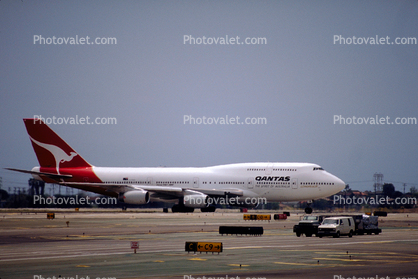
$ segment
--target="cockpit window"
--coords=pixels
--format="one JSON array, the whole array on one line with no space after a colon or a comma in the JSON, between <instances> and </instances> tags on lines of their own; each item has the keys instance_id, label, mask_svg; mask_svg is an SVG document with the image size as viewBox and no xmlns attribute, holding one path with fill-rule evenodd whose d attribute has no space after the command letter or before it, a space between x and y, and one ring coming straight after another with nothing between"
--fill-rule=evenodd
<instances>
[{"instance_id":1,"label":"cockpit window","mask_svg":"<svg viewBox=\"0 0 418 279\"><path fill-rule=\"evenodd\" d=\"M321 167L314 167L313 169L314 171L319 170L325 170Z\"/></svg>"}]
</instances>

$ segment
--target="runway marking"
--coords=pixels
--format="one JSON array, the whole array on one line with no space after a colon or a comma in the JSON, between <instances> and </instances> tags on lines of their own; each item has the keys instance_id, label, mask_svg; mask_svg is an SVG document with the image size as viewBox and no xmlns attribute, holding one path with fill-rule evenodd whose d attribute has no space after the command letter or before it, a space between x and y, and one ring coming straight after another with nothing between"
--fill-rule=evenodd
<instances>
[{"instance_id":1,"label":"runway marking","mask_svg":"<svg viewBox=\"0 0 418 279\"><path fill-rule=\"evenodd\" d=\"M356 262L361 261L365 261L367 260L357 259L349 259L333 258L312 258L315 260L323 260L338 261Z\"/></svg>"},{"instance_id":2,"label":"runway marking","mask_svg":"<svg viewBox=\"0 0 418 279\"><path fill-rule=\"evenodd\" d=\"M377 262L394 264L407 263L418 262L418 256L413 254L404 254L392 252L386 252L372 253L374 252L366 253L351 253L337 252L324 251L320 252L314 252L320 254L325 254L331 258L313 258L316 260L342 261L346 261L350 262L351 261L373 262ZM351 259L347 258L351 256Z\"/></svg>"},{"instance_id":3,"label":"runway marking","mask_svg":"<svg viewBox=\"0 0 418 279\"><path fill-rule=\"evenodd\" d=\"M306 266L323 266L326 264L318 264L300 263L284 262L274 262L275 264L290 265ZM332 266L338 266L334 264L333 264Z\"/></svg>"},{"instance_id":4,"label":"runway marking","mask_svg":"<svg viewBox=\"0 0 418 279\"><path fill-rule=\"evenodd\" d=\"M83 265L78 265L75 267L80 267L87 268L91 266Z\"/></svg>"},{"instance_id":5,"label":"runway marking","mask_svg":"<svg viewBox=\"0 0 418 279\"><path fill-rule=\"evenodd\" d=\"M340 259L335 257L347 257L352 256L360 257L360 260L367 261L393 262L393 260L385 260L390 257L390 259L396 256L396 259L412 259L408 261L396 261L396 263L409 262L414 262L418 261L418 255L408 254L402 254L394 252L369 252L365 253L355 252L356 253L349 252L347 255L347 252L333 251L323 251L301 250L284 250L282 251L305 252L312 252L316 254L324 254L329 257L333 257L335 258L313 258L317 260L322 259L336 260ZM359 261L359 258L353 259L352 257L351 261ZM375 259L380 256L380 259Z\"/></svg>"},{"instance_id":6,"label":"runway marking","mask_svg":"<svg viewBox=\"0 0 418 279\"><path fill-rule=\"evenodd\" d=\"M265 236L292 236L295 234L293 233L264 233Z\"/></svg>"},{"instance_id":7,"label":"runway marking","mask_svg":"<svg viewBox=\"0 0 418 279\"><path fill-rule=\"evenodd\" d=\"M366 257L376 257L376 255L380 255L389 256L393 257L393 256L409 258L414 257L418 260L418 256L416 255L406 255L404 256L399 253L395 252L369 252L365 253L357 252L351 253L350 251L349 253L345 252L341 252L323 251L317 251L314 253L319 254L329 254L326 256L331 256L342 255L346 256L351 255L353 256L354 255Z\"/></svg>"},{"instance_id":8,"label":"runway marking","mask_svg":"<svg viewBox=\"0 0 418 279\"><path fill-rule=\"evenodd\" d=\"M265 246L247 246L245 247L238 247L222 248L225 250L229 250L244 249L261 249L267 247Z\"/></svg>"},{"instance_id":9,"label":"runway marking","mask_svg":"<svg viewBox=\"0 0 418 279\"><path fill-rule=\"evenodd\" d=\"M196 261L205 261L208 259L196 258L191 258L187 260Z\"/></svg>"},{"instance_id":10,"label":"runway marking","mask_svg":"<svg viewBox=\"0 0 418 279\"><path fill-rule=\"evenodd\" d=\"M174 257L182 256L186 256L189 254L180 253L182 254L162 254L165 256L176 256Z\"/></svg>"},{"instance_id":11,"label":"runway marking","mask_svg":"<svg viewBox=\"0 0 418 279\"><path fill-rule=\"evenodd\" d=\"M368 244L383 243L392 243L396 241L391 241L387 240L389 241L383 241L369 242L365 242L362 244Z\"/></svg>"}]
</instances>

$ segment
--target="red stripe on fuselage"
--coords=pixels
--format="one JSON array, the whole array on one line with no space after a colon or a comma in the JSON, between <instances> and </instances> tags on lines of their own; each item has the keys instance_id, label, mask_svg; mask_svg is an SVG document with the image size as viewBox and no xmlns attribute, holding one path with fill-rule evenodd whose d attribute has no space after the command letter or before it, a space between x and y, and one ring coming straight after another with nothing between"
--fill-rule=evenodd
<instances>
[{"instance_id":1,"label":"red stripe on fuselage","mask_svg":"<svg viewBox=\"0 0 418 279\"><path fill-rule=\"evenodd\" d=\"M60 168L60 174L64 174L62 175L68 174L74 176L71 178L67 178L63 180L66 182L77 182L98 183L102 183L102 182L94 172L92 167L80 167L78 168ZM51 168L41 167L39 172L52 173L56 173L56 169L55 168ZM58 182L52 179L48 178L44 178L45 182L50 183L54 183Z\"/></svg>"}]
</instances>

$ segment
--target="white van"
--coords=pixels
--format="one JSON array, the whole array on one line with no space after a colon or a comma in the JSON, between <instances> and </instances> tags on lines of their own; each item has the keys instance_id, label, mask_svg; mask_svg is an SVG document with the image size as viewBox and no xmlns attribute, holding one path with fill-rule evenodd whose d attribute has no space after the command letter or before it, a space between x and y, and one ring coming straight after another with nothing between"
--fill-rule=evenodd
<instances>
[{"instance_id":1,"label":"white van","mask_svg":"<svg viewBox=\"0 0 418 279\"><path fill-rule=\"evenodd\" d=\"M354 220L352 217L329 217L324 219L322 223L318 228L318 235L319 237L332 235L332 236L337 238L341 235L347 235L350 237L352 237L354 233L355 229L355 225Z\"/></svg>"}]
</instances>

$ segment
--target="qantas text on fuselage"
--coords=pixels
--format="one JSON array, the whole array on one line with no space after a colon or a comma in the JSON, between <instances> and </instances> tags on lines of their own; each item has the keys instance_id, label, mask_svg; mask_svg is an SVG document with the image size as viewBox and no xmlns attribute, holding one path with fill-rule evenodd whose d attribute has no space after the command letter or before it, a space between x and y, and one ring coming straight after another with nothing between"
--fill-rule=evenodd
<instances>
[{"instance_id":1,"label":"qantas text on fuselage","mask_svg":"<svg viewBox=\"0 0 418 279\"><path fill-rule=\"evenodd\" d=\"M283 177L283 176L258 176L254 179L257 181L290 181L290 176Z\"/></svg>"}]
</instances>

